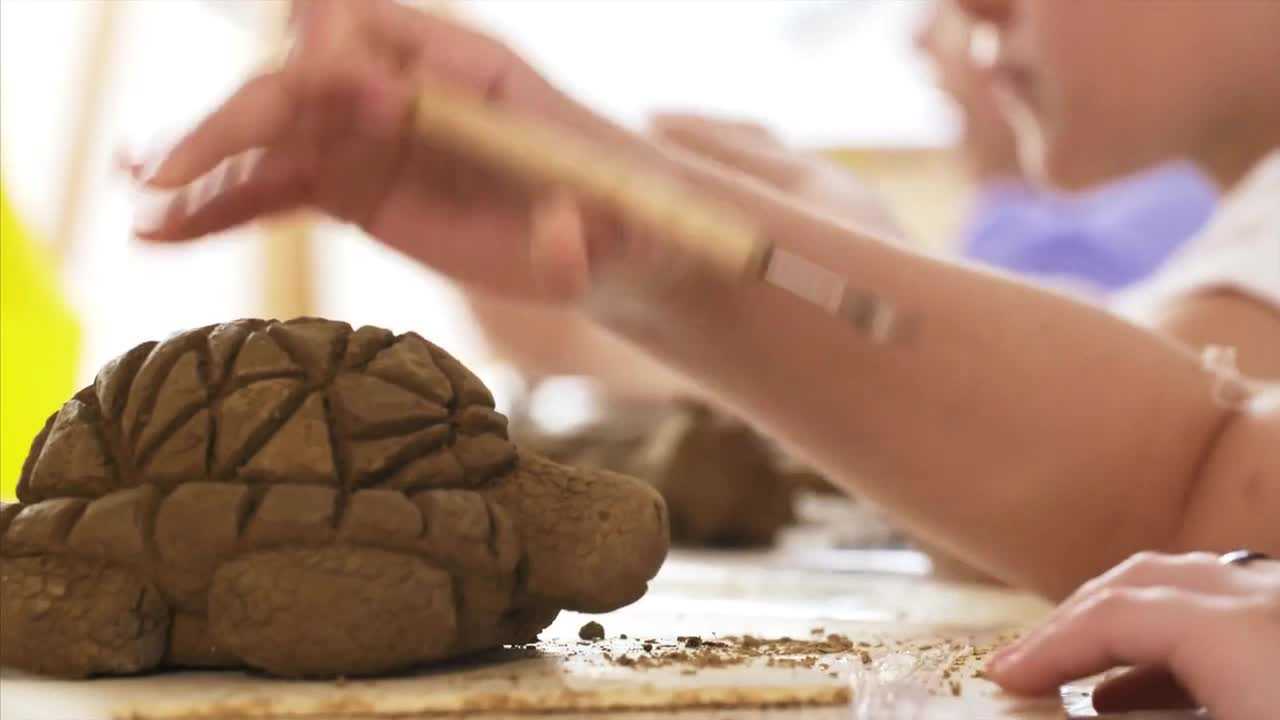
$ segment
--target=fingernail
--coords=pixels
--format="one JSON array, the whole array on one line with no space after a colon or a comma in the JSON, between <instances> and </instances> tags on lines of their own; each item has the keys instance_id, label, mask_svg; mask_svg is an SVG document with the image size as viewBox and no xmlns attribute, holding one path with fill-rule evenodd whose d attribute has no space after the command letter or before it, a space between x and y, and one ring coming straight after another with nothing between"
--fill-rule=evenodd
<instances>
[{"instance_id":1,"label":"fingernail","mask_svg":"<svg viewBox=\"0 0 1280 720\"><path fill-rule=\"evenodd\" d=\"M182 191L156 190L140 188L134 192L134 208L132 224L132 228L135 234L144 234L153 232L163 226L169 218L176 202L184 201L182 197L186 193Z\"/></svg>"},{"instance_id":2,"label":"fingernail","mask_svg":"<svg viewBox=\"0 0 1280 720\"><path fill-rule=\"evenodd\" d=\"M984 671L990 675L1002 675L1011 667L1017 664L1023 655L1024 649L1023 643L1019 642L1005 647L998 651L990 657Z\"/></svg>"},{"instance_id":3,"label":"fingernail","mask_svg":"<svg viewBox=\"0 0 1280 720\"><path fill-rule=\"evenodd\" d=\"M261 148L254 148L238 156L236 160L236 171L234 175L234 183L238 185L242 184L248 180L265 154L265 150Z\"/></svg>"},{"instance_id":4,"label":"fingernail","mask_svg":"<svg viewBox=\"0 0 1280 720\"><path fill-rule=\"evenodd\" d=\"M161 171L165 166L168 157L167 153L157 152L147 156L140 162L140 166L138 177L140 183L147 186L159 186L159 181L161 177Z\"/></svg>"},{"instance_id":5,"label":"fingernail","mask_svg":"<svg viewBox=\"0 0 1280 720\"><path fill-rule=\"evenodd\" d=\"M120 147L115 150L113 154L112 163L116 170L127 174L136 179L136 171L138 168L138 164L132 152L127 149Z\"/></svg>"},{"instance_id":6,"label":"fingernail","mask_svg":"<svg viewBox=\"0 0 1280 720\"><path fill-rule=\"evenodd\" d=\"M164 142L156 138L144 145L125 144L117 153L117 157L123 166L129 170L137 182L143 185L151 185L158 175L160 169L169 156L172 148L172 142Z\"/></svg>"},{"instance_id":7,"label":"fingernail","mask_svg":"<svg viewBox=\"0 0 1280 720\"><path fill-rule=\"evenodd\" d=\"M217 166L210 172L199 178L186 188L184 212L186 216L193 215L214 200L224 189L228 176L228 165L225 161Z\"/></svg>"}]
</instances>

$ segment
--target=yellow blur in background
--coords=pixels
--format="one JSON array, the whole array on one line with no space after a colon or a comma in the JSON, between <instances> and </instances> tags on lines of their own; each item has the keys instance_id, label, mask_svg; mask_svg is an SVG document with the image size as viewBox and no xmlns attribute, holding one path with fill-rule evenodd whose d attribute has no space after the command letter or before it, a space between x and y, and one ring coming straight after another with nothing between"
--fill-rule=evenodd
<instances>
[{"instance_id":1,"label":"yellow blur in background","mask_svg":"<svg viewBox=\"0 0 1280 720\"><path fill-rule=\"evenodd\" d=\"M42 245L18 216L4 185L0 182L0 499L13 500L19 475L32 440L52 413L75 392L81 344L79 323L61 295L55 266Z\"/></svg>"}]
</instances>

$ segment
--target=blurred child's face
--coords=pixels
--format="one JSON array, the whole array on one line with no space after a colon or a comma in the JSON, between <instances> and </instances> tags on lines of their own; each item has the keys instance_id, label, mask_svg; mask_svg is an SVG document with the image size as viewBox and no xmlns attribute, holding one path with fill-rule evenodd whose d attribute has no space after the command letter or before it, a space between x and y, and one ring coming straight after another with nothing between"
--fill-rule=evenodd
<instances>
[{"instance_id":1,"label":"blurred child's face","mask_svg":"<svg viewBox=\"0 0 1280 720\"><path fill-rule=\"evenodd\" d=\"M1021 140L1024 160L1052 181L1076 188L1178 157L1189 157L1223 180L1232 181L1269 148L1280 142L1280 1L1269 0L959 0L976 19L990 23L1000 39L993 72Z\"/></svg>"}]
</instances>

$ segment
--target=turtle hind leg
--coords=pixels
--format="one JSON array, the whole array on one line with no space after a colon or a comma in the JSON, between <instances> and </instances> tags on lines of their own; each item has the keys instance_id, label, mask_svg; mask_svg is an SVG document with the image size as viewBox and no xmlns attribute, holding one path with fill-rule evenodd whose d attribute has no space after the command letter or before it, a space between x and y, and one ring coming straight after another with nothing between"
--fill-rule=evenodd
<instances>
[{"instance_id":1,"label":"turtle hind leg","mask_svg":"<svg viewBox=\"0 0 1280 720\"><path fill-rule=\"evenodd\" d=\"M359 546L330 545L321 547L285 547L254 552L226 563L215 573L209 599L209 632L212 641L251 667L286 677L358 676L402 671L423 663L444 659L455 653L458 626L451 576L414 555Z\"/></svg>"},{"instance_id":2,"label":"turtle hind leg","mask_svg":"<svg viewBox=\"0 0 1280 720\"><path fill-rule=\"evenodd\" d=\"M29 672L71 678L139 673L156 668L165 656L171 609L157 588L128 570L113 564L68 555L40 555L0 558L0 664Z\"/></svg>"}]
</instances>

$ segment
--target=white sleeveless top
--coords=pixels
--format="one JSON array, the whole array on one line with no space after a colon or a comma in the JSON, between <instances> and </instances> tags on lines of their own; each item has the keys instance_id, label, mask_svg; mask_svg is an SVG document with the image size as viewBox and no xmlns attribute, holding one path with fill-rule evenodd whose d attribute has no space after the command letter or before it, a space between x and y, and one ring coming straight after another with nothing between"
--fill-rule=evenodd
<instances>
[{"instance_id":1,"label":"white sleeveless top","mask_svg":"<svg viewBox=\"0 0 1280 720\"><path fill-rule=\"evenodd\" d=\"M1159 306L1175 297L1202 290L1227 289L1248 295L1280 311L1280 150L1274 150L1254 167L1241 183L1224 197L1219 208L1199 235L1180 250L1150 279L1117 296L1112 307L1122 315L1138 322L1150 319Z\"/></svg>"}]
</instances>

